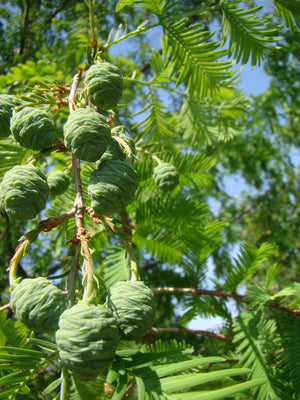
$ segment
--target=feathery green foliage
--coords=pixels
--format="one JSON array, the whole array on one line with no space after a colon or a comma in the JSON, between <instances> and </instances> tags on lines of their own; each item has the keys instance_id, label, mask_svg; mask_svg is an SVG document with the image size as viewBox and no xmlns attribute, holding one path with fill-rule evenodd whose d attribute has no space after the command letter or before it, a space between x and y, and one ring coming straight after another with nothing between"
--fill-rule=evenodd
<instances>
[{"instance_id":1,"label":"feathery green foliage","mask_svg":"<svg viewBox=\"0 0 300 400\"><path fill-rule=\"evenodd\" d=\"M238 63L246 64L251 57L251 66L262 64L261 62L272 48L271 42L276 42L279 38L277 35L278 26L276 30L276 28L269 26L268 27L272 14L267 17L260 18L257 13L262 7L258 6L250 10L246 10L242 7L236 8L240 1L236 0L229 3L225 1L221 1L220 5L223 15L223 20L222 22L224 39L230 38L229 43L229 50Z\"/></svg>"},{"instance_id":2,"label":"feathery green foliage","mask_svg":"<svg viewBox=\"0 0 300 400\"><path fill-rule=\"evenodd\" d=\"M247 244L243 244L241 249L241 253L235 261L236 266L232 268L224 284L224 289L228 291L232 291L236 290L239 285L244 282L249 280L252 276L267 260L271 256L275 253L277 249L274 245L267 243L263 243L259 249Z\"/></svg>"},{"instance_id":3,"label":"feathery green foliage","mask_svg":"<svg viewBox=\"0 0 300 400\"><path fill-rule=\"evenodd\" d=\"M293 394L293 399L299 397L300 389L298 375L300 367L299 354L300 347L299 336L299 318L286 316L281 319L282 323L280 329L280 338L279 342L284 350L282 352L279 356L280 364L283 370L283 375L288 383L289 382L291 386L291 390Z\"/></svg>"},{"instance_id":4,"label":"feathery green foliage","mask_svg":"<svg viewBox=\"0 0 300 400\"><path fill-rule=\"evenodd\" d=\"M166 34L166 45L169 53L169 60L174 63L172 71L173 77L179 71L176 84L177 86L185 81L187 90L193 93L197 93L200 97L213 96L223 86L227 86L229 82L233 77L233 73L230 69L233 64L229 61L219 61L221 57L225 57L226 51L220 48L220 43L210 40L214 34L206 31L204 26L200 24L195 24L189 27L188 19L180 19L182 20L171 22L162 20L162 24Z\"/></svg>"},{"instance_id":5,"label":"feathery green foliage","mask_svg":"<svg viewBox=\"0 0 300 400\"><path fill-rule=\"evenodd\" d=\"M112 368L109 378L110 383L115 384L119 390L119 396L115 394L112 398L121 398L125 392L126 386L124 382L128 382L133 375L137 384L138 394L138 398L169 398L184 399L187 394L185 389L196 386L200 387L208 382L213 382L227 378L249 373L251 371L245 368L223 369L211 372L205 372L204 367L211 364L224 362L225 360L219 357L197 357L182 361L186 357L179 348L177 349L155 353L139 352L127 355L121 352L117 353L122 357L116 359L115 364ZM236 390L234 383L222 396L230 397ZM212 399L218 399L220 393L204 390L205 395L210 395ZM176 356L175 362L165 362L163 358L172 356ZM198 388L197 392L191 393L195 398L202 395L202 390ZM252 381L253 386L262 384L263 380ZM121 375L116 372L122 370Z\"/></svg>"},{"instance_id":6,"label":"feathery green foliage","mask_svg":"<svg viewBox=\"0 0 300 400\"><path fill-rule=\"evenodd\" d=\"M117 247L115 246L109 249L105 258L105 264L103 270L103 278L107 288L114 286L117 282L122 281L130 280L130 267L127 254L123 247Z\"/></svg>"},{"instance_id":7,"label":"feathery green foliage","mask_svg":"<svg viewBox=\"0 0 300 400\"><path fill-rule=\"evenodd\" d=\"M258 400L278 399L279 400L288 399L288 393L284 391L284 387L285 383L278 378L271 360L274 343L270 343L269 338L276 336L276 325L274 319L265 319L262 313L245 312L239 315L234 326L235 333L234 342L238 344L236 350L239 355L240 360L244 366L252 369L251 379L264 378L267 382L258 389L257 396Z\"/></svg>"},{"instance_id":8,"label":"feathery green foliage","mask_svg":"<svg viewBox=\"0 0 300 400\"><path fill-rule=\"evenodd\" d=\"M0 171L0 176L1 180L2 178L6 171L7 171L13 167L13 166L18 164L22 164L24 160L24 153L22 148L19 144L15 142L10 138L6 139L1 139L0 144L0 156L1 160Z\"/></svg>"},{"instance_id":9,"label":"feathery green foliage","mask_svg":"<svg viewBox=\"0 0 300 400\"><path fill-rule=\"evenodd\" d=\"M285 23L289 28L291 31L300 29L300 6L298 1L292 0L275 0L274 2L276 13L284 19Z\"/></svg>"},{"instance_id":10,"label":"feathery green foliage","mask_svg":"<svg viewBox=\"0 0 300 400\"><path fill-rule=\"evenodd\" d=\"M229 140L240 133L243 128L243 121L247 112L248 100L243 94L224 90L224 96L227 91L226 98L217 98L212 101L208 98L202 99L195 96L186 96L182 104L178 118L179 125L177 130L185 142L190 143L194 143L206 145L210 144L216 140Z\"/></svg>"}]
</instances>

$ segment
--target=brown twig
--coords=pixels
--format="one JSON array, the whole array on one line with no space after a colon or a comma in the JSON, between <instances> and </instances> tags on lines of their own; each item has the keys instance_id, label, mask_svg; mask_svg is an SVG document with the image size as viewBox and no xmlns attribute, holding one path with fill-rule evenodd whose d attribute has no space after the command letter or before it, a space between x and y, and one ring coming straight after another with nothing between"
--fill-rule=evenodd
<instances>
[{"instance_id":1,"label":"brown twig","mask_svg":"<svg viewBox=\"0 0 300 400\"><path fill-rule=\"evenodd\" d=\"M225 300L228 300L228 298L234 298L237 302L242 303L246 303L245 296L240 295L235 292L224 292L219 289L213 290L209 290L194 288L186 288L164 287L160 288L152 288L152 291L157 294L164 293L173 293L184 294L188 293L195 294L198 296L204 295L213 296L219 297ZM271 301L265 302L268 307L274 308L279 310L290 314L296 317L300 316L300 310L293 309L282 305L279 305Z\"/></svg>"},{"instance_id":2,"label":"brown twig","mask_svg":"<svg viewBox=\"0 0 300 400\"><path fill-rule=\"evenodd\" d=\"M223 292L219 289L214 290L210 290L194 288L186 288L166 287L162 287L160 288L154 288L152 289L154 293L184 293L182 294L188 293L195 294L198 296L204 295L213 296L219 297L225 300L228 300L228 298L233 298L238 302L242 302L244 301L244 297L240 295L235 292Z\"/></svg>"},{"instance_id":3,"label":"brown twig","mask_svg":"<svg viewBox=\"0 0 300 400\"><path fill-rule=\"evenodd\" d=\"M49 218L46 220L41 221L36 229L25 234L19 239L20 244L17 247L13 256L10 261L8 269L9 273L9 280L10 286L13 285L17 277L17 268L20 260L23 256L27 248L33 240L37 237L39 233L43 231L48 232L60 224L66 219L72 217L75 213L75 208L68 212L61 215L61 216Z\"/></svg>"},{"instance_id":4,"label":"brown twig","mask_svg":"<svg viewBox=\"0 0 300 400\"><path fill-rule=\"evenodd\" d=\"M52 217L41 221L38 226L37 229L40 233L42 231L44 232L48 232L50 231L59 225L65 220L74 216L76 211L75 207L74 206L71 210L61 215L56 217Z\"/></svg>"},{"instance_id":5,"label":"brown twig","mask_svg":"<svg viewBox=\"0 0 300 400\"><path fill-rule=\"evenodd\" d=\"M10 308L10 303L9 303L5 305L1 307L0 308L0 312Z\"/></svg>"},{"instance_id":6,"label":"brown twig","mask_svg":"<svg viewBox=\"0 0 300 400\"><path fill-rule=\"evenodd\" d=\"M270 301L266 303L269 307L277 309L283 312L289 313L290 314L296 317L299 316L300 316L300 310L291 309L291 308L281 305L279 305L271 301Z\"/></svg>"},{"instance_id":7,"label":"brown twig","mask_svg":"<svg viewBox=\"0 0 300 400\"><path fill-rule=\"evenodd\" d=\"M86 280L85 287L85 296L88 297L91 295L93 279L93 273L87 241L87 233L84 224L84 215L86 208L83 197L80 170L80 160L73 155L72 156L72 170L74 178L76 196L74 201L75 217L75 226L74 239L72 240L72 244L75 250L71 265L71 275L68 288L69 305L71 306L74 300L75 286L75 278L79 265L79 261L80 253L77 247L80 242L84 259L85 270L84 272ZM68 102L70 114L74 112L76 107L75 104L75 99L78 86L82 78L82 70L78 70L80 71L74 76L69 95Z\"/></svg>"},{"instance_id":8,"label":"brown twig","mask_svg":"<svg viewBox=\"0 0 300 400\"><path fill-rule=\"evenodd\" d=\"M223 341L228 342L232 342L233 338L220 334L209 331L203 330L196 330L184 328L156 328L152 327L150 330L150 334L172 333L180 333L195 334L214 338Z\"/></svg>"},{"instance_id":9,"label":"brown twig","mask_svg":"<svg viewBox=\"0 0 300 400\"><path fill-rule=\"evenodd\" d=\"M131 238L132 238L132 230L131 228L129 219L126 210L124 210L119 213L121 220L123 224L122 231ZM134 247L134 244L133 245Z\"/></svg>"},{"instance_id":10,"label":"brown twig","mask_svg":"<svg viewBox=\"0 0 300 400\"><path fill-rule=\"evenodd\" d=\"M63 141L59 141L49 148L47 149L45 149L38 153L32 156L28 159L26 161L27 164L34 164L39 161L39 160L44 158L50 154L54 151L57 150L57 152L66 152L67 150L65 146L64 145Z\"/></svg>"}]
</instances>

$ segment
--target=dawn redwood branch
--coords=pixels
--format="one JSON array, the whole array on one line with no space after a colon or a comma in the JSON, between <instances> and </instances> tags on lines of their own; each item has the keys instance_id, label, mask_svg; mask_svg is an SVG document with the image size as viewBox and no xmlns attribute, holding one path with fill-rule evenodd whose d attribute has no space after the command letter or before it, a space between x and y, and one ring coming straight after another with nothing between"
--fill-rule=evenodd
<instances>
[{"instance_id":1,"label":"dawn redwood branch","mask_svg":"<svg viewBox=\"0 0 300 400\"><path fill-rule=\"evenodd\" d=\"M57 152L66 152L67 150L65 146L63 141L59 141L49 148L48 149L44 149L38 153L34 155L33 155L28 159L26 161L27 164L31 164L33 165L37 163L40 160L51 154L53 151L57 150Z\"/></svg>"},{"instance_id":2,"label":"dawn redwood branch","mask_svg":"<svg viewBox=\"0 0 300 400\"><path fill-rule=\"evenodd\" d=\"M186 288L164 287L159 288L152 288L152 291L157 294L164 293L174 293L183 294L190 293L195 294L199 296L203 295L214 296L219 297L225 300L228 300L228 298L234 298L237 302L242 303L246 303L245 297L234 292L224 292L219 289L214 290L210 290L194 288ZM265 302L268 307L274 308L279 310L290 314L296 317L300 316L300 310L294 309L281 305L279 305L271 301Z\"/></svg>"},{"instance_id":3,"label":"dawn redwood branch","mask_svg":"<svg viewBox=\"0 0 300 400\"><path fill-rule=\"evenodd\" d=\"M10 304L9 303L7 304L3 305L5 306L0 307L0 312L3 311L7 310L5 309L10 309Z\"/></svg>"},{"instance_id":4,"label":"dawn redwood branch","mask_svg":"<svg viewBox=\"0 0 300 400\"><path fill-rule=\"evenodd\" d=\"M51 217L45 220L42 220L39 224L37 228L38 231L48 232L50 231L59 225L66 219L70 218L74 216L76 211L75 207L74 206L71 210L59 216L55 217Z\"/></svg>"},{"instance_id":5,"label":"dawn redwood branch","mask_svg":"<svg viewBox=\"0 0 300 400\"><path fill-rule=\"evenodd\" d=\"M228 342L232 342L233 338L220 334L209 331L203 330L198 330L183 328L156 328L152 327L150 330L150 334L172 333L182 333L195 334L209 337L217 339L223 341Z\"/></svg>"},{"instance_id":6,"label":"dawn redwood branch","mask_svg":"<svg viewBox=\"0 0 300 400\"><path fill-rule=\"evenodd\" d=\"M39 233L43 231L48 232L54 228L59 225L66 219L72 217L75 213L75 208L68 212L57 217L53 217L46 220L41 221L36 229L28 232L23 235L19 240L20 244L17 247L12 258L11 259L7 271L9 271L9 283L11 287L17 278L17 267L18 269L20 259L23 257L25 251L32 241L37 237Z\"/></svg>"},{"instance_id":7,"label":"dawn redwood branch","mask_svg":"<svg viewBox=\"0 0 300 400\"><path fill-rule=\"evenodd\" d=\"M71 241L75 252L71 264L71 271L68 288L68 294L69 306L72 306L74 300L76 276L79 265L80 252L78 246L79 242L81 245L81 249L83 250L85 271L84 271L86 282L84 295L88 297L91 294L93 277L93 273L87 241L86 235L87 233L84 224L85 203L83 198L82 187L80 172L80 160L73 155L72 156L72 170L74 178L76 198L74 203L75 213L75 234L73 240ZM68 102L70 114L74 112L76 108L75 103L75 98L78 86L82 78L82 70L78 70L80 71L74 76L69 95Z\"/></svg>"},{"instance_id":8,"label":"dawn redwood branch","mask_svg":"<svg viewBox=\"0 0 300 400\"><path fill-rule=\"evenodd\" d=\"M82 191L82 187L80 173L80 160L73 155L72 156L72 170L74 178L75 188L76 198L75 196L74 208L76 209L75 218L75 236L82 234L81 230L84 229L83 221L85 208ZM74 76L70 91L68 102L70 114L75 111L75 98L78 86L82 78L82 72L81 70Z\"/></svg>"},{"instance_id":9,"label":"dawn redwood branch","mask_svg":"<svg viewBox=\"0 0 300 400\"><path fill-rule=\"evenodd\" d=\"M132 238L132 230L131 228L129 219L126 210L124 210L119 213L121 220L123 224L122 229L122 231L126 234L131 238Z\"/></svg>"},{"instance_id":10,"label":"dawn redwood branch","mask_svg":"<svg viewBox=\"0 0 300 400\"><path fill-rule=\"evenodd\" d=\"M294 316L300 316L300 310L296 310L282 305L279 305L271 301L270 301L266 303L269 307L277 309L283 312L289 313L290 314Z\"/></svg>"},{"instance_id":11,"label":"dawn redwood branch","mask_svg":"<svg viewBox=\"0 0 300 400\"><path fill-rule=\"evenodd\" d=\"M219 297L225 300L229 298L233 298L238 302L243 302L244 300L243 296L240 295L235 292L224 292L219 289L214 290L210 290L194 288L186 288L166 287L163 287L159 288L152 288L153 293L184 293L182 294L188 293L197 294L198 296L203 295L214 296Z\"/></svg>"}]
</instances>

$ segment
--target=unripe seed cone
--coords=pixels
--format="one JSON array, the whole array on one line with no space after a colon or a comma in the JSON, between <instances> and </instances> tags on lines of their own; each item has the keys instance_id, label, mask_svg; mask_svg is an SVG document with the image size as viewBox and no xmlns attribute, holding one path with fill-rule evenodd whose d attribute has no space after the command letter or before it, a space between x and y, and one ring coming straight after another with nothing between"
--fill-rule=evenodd
<instances>
[{"instance_id":1,"label":"unripe seed cone","mask_svg":"<svg viewBox=\"0 0 300 400\"><path fill-rule=\"evenodd\" d=\"M138 179L135 170L126 162L119 160L107 160L100 164L99 169L92 172L90 177L90 181L88 187L88 194L91 200L91 206L98 215L109 215L121 211L134 200L135 192L138 187Z\"/></svg>"},{"instance_id":2,"label":"unripe seed cone","mask_svg":"<svg viewBox=\"0 0 300 400\"><path fill-rule=\"evenodd\" d=\"M64 142L67 149L78 159L90 162L94 162L101 157L110 143L111 135L110 127L107 123L105 117L94 110L90 108L85 109L83 108L79 108L69 115L68 119L64 127Z\"/></svg>"},{"instance_id":3,"label":"unripe seed cone","mask_svg":"<svg viewBox=\"0 0 300 400\"><path fill-rule=\"evenodd\" d=\"M100 109L107 110L115 107L118 103L121 97L123 90L123 79L119 68L107 62L103 62L92 65L87 71L84 83L88 90L88 95L91 103Z\"/></svg>"},{"instance_id":4,"label":"unripe seed cone","mask_svg":"<svg viewBox=\"0 0 300 400\"><path fill-rule=\"evenodd\" d=\"M106 301L106 306L112 310L117 320L122 337L127 340L134 340L140 338L152 325L155 317L156 301L152 290L140 281L121 281L109 289Z\"/></svg>"},{"instance_id":5,"label":"unripe seed cone","mask_svg":"<svg viewBox=\"0 0 300 400\"><path fill-rule=\"evenodd\" d=\"M42 171L31 164L15 166L6 172L0 185L0 206L7 214L9 218L22 221L30 220L36 217L40 211L44 209L49 195L49 189L46 178Z\"/></svg>"},{"instance_id":6,"label":"unripe seed cone","mask_svg":"<svg viewBox=\"0 0 300 400\"><path fill-rule=\"evenodd\" d=\"M110 143L102 157L98 160L96 164L96 168L99 168L101 163L106 160L111 159L117 159L123 161L125 160L128 153L135 154L135 145L133 139L127 135L124 131L124 126L116 126L111 129L111 135L119 138L123 141L123 145L118 142L115 138L111 137Z\"/></svg>"},{"instance_id":7,"label":"unripe seed cone","mask_svg":"<svg viewBox=\"0 0 300 400\"><path fill-rule=\"evenodd\" d=\"M17 104L15 104L16 97L13 95L4 94L0 94L0 137L7 137L11 134L10 127L10 119L12 115L12 111L13 107Z\"/></svg>"},{"instance_id":8,"label":"unripe seed cone","mask_svg":"<svg viewBox=\"0 0 300 400\"><path fill-rule=\"evenodd\" d=\"M10 300L10 305L17 319L21 321L31 330L39 332L52 332L57 330L59 317L65 309L65 299L62 293L53 283L42 277L32 279L25 279L12 290Z\"/></svg>"},{"instance_id":9,"label":"unripe seed cone","mask_svg":"<svg viewBox=\"0 0 300 400\"><path fill-rule=\"evenodd\" d=\"M55 196L62 194L66 191L70 183L70 179L69 178L63 171L57 170L56 171L52 171L48 174L47 179L48 184L50 191L50 195Z\"/></svg>"},{"instance_id":10,"label":"unripe seed cone","mask_svg":"<svg viewBox=\"0 0 300 400\"><path fill-rule=\"evenodd\" d=\"M26 107L14 113L10 121L10 128L15 139L18 142L25 147L34 150L41 150L52 146L55 138L55 128L53 123L47 114L42 110L32 107Z\"/></svg>"},{"instance_id":11,"label":"unripe seed cone","mask_svg":"<svg viewBox=\"0 0 300 400\"><path fill-rule=\"evenodd\" d=\"M96 168L99 168L102 162L108 160L119 160L124 161L126 157L125 153L123 151L121 146L115 139L111 138L109 145L106 150L102 157L98 160L96 164Z\"/></svg>"},{"instance_id":12,"label":"unripe seed cone","mask_svg":"<svg viewBox=\"0 0 300 400\"><path fill-rule=\"evenodd\" d=\"M171 164L166 162L162 162L157 165L154 169L154 180L160 189L168 191L175 189L179 182L179 175L177 170L175 166Z\"/></svg>"},{"instance_id":13,"label":"unripe seed cone","mask_svg":"<svg viewBox=\"0 0 300 400\"><path fill-rule=\"evenodd\" d=\"M96 375L104 371L114 359L116 350L120 337L116 320L111 311L103 305L90 305L80 301L74 306L64 311L59 320L59 329L56 333L56 340L59 350L59 357L70 369L78 374L90 375Z\"/></svg>"}]
</instances>

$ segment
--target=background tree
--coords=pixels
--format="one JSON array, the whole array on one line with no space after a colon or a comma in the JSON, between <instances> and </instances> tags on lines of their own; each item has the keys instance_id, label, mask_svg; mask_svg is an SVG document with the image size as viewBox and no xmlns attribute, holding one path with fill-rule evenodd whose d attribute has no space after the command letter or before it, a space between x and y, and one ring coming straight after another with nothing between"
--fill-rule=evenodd
<instances>
[{"instance_id":1,"label":"background tree","mask_svg":"<svg viewBox=\"0 0 300 400\"><path fill-rule=\"evenodd\" d=\"M1 398L60 399L136 398L204 399L298 399L300 390L298 380L299 365L298 324L299 290L297 264L299 251L297 159L292 155L298 148L297 132L298 112L297 102L300 7L296 1L273 1L266 10L252 2L207 1L203 2L143 1L121 0L117 2L3 2L1 8L1 65L0 86L3 93L15 94L22 107L30 106L47 111L55 123L56 140L51 147L37 152L21 146L10 136L0 140L1 177L15 165L34 164L48 174L52 171L65 171L72 183L66 192L49 198L45 211L29 222L14 221L1 211L2 238L1 243L1 300L3 304L0 323ZM93 292L95 305L103 303L110 288L120 281L129 280L138 275L156 295L158 305L154 325L142 339L133 342L121 341L110 369L90 380L88 371L82 376L68 370L59 359L54 334L42 333L38 329L33 333L12 315L8 306L10 293L16 277L47 277L66 293L69 307ZM120 142L126 152L126 160L137 172L140 183L133 202L120 212L107 215L94 215L87 191L90 174L99 168L99 162L78 161L65 147L63 128L70 112L79 107L89 107L84 78L91 65L100 61L107 61L121 68L125 84L121 104L109 111L98 110L112 127L124 124L130 137ZM236 63L258 65L264 61L271 78L270 89L256 98L246 97L237 87ZM170 191L162 191L155 176L155 167L162 162L171 164L179 173L179 183ZM220 332L187 329L186 324L198 315L224 317L224 325ZM239 175L247 184L242 198L237 201L228 195L225 179L230 174ZM207 269L211 258L216 266L216 279L208 290ZM220 202L219 216L215 216L210 209L211 198ZM229 251L237 244L241 246L239 256L233 261ZM234 319L231 310L233 300L240 314ZM242 284L246 284L246 294L237 293ZM6 269L9 265L10 289Z\"/></svg>"}]
</instances>

